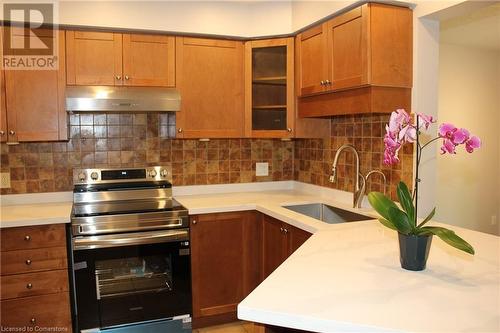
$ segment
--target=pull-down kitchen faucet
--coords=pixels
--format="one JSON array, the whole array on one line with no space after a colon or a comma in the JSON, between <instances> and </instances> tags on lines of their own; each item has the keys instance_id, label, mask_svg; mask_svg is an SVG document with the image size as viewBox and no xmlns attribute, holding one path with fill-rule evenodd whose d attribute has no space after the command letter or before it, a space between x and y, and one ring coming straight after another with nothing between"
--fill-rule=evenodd
<instances>
[{"instance_id":1,"label":"pull-down kitchen faucet","mask_svg":"<svg viewBox=\"0 0 500 333\"><path fill-rule=\"evenodd\" d=\"M350 144L344 144L338 149L334 158L332 169L332 174L330 177L329 181L333 183L336 181L337 175L337 167L339 155L346 149L350 150L354 153L355 159L355 186L353 192L353 207L356 208L356 207L360 208L363 197L365 190L366 183L365 178L360 172L360 159L359 154L355 148L355 147Z\"/></svg>"},{"instance_id":2,"label":"pull-down kitchen faucet","mask_svg":"<svg viewBox=\"0 0 500 333\"><path fill-rule=\"evenodd\" d=\"M361 174L360 169L360 161L359 154L355 148L355 147L350 144L344 144L338 149L334 158L332 169L332 174L329 179L330 182L335 183L337 176L337 170L338 159L341 152L347 149L351 150L355 156L355 175L357 175L355 182L355 186L353 192L353 208L360 208L366 188L366 183L368 178L372 175L377 173L381 175L383 180L383 189L384 195L386 192L386 176L382 171L378 170L373 170L367 173L366 177Z\"/></svg>"}]
</instances>

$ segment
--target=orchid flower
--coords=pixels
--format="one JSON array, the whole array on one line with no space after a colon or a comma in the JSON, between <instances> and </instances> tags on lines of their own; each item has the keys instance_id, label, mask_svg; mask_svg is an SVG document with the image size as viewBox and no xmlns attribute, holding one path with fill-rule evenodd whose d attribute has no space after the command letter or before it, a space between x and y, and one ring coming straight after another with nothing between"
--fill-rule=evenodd
<instances>
[{"instance_id":1,"label":"orchid flower","mask_svg":"<svg viewBox=\"0 0 500 333\"><path fill-rule=\"evenodd\" d=\"M415 143L417 140L417 131L425 130L429 129L430 125L436 121L433 116L420 113L417 114L418 124L414 123L411 116L403 109L398 109L391 113L389 122L386 126L386 134L384 138L385 149L384 154L384 163L390 165L399 162L398 153L402 146L406 143ZM475 136L471 136L469 131L464 128L458 128L449 123L442 123L439 128L438 137L431 140L432 141L442 138L441 154L456 154L456 147L465 143L465 148L467 152L471 153L476 149L480 148L481 144L481 140ZM419 145L420 150L428 144L421 146Z\"/></svg>"}]
</instances>

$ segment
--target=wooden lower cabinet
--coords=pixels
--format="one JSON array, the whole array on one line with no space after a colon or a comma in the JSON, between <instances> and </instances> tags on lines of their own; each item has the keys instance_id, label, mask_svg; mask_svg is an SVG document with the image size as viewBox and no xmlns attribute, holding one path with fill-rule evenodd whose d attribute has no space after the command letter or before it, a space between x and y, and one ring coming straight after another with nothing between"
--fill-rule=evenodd
<instances>
[{"instance_id":1,"label":"wooden lower cabinet","mask_svg":"<svg viewBox=\"0 0 500 333\"><path fill-rule=\"evenodd\" d=\"M242 300L292 253L309 238L311 234L288 224L254 211L194 215L190 217L192 286L193 302L193 328L208 326L236 320L237 304Z\"/></svg>"},{"instance_id":2,"label":"wooden lower cabinet","mask_svg":"<svg viewBox=\"0 0 500 333\"><path fill-rule=\"evenodd\" d=\"M2 331L45 331L72 332L67 260L66 233L64 225L47 225L40 226L0 229L0 234L2 242L1 250L0 279L0 322Z\"/></svg>"},{"instance_id":3,"label":"wooden lower cabinet","mask_svg":"<svg viewBox=\"0 0 500 333\"><path fill-rule=\"evenodd\" d=\"M21 328L38 327L38 331L54 328L64 328L61 330L52 330L60 332L71 332L71 320L69 302L69 292L61 293L7 300L1 302L1 325L3 330L10 328ZM64 330L65 327L69 330Z\"/></svg>"},{"instance_id":4,"label":"wooden lower cabinet","mask_svg":"<svg viewBox=\"0 0 500 333\"><path fill-rule=\"evenodd\" d=\"M0 277L1 297L2 300L24 297L58 293L68 292L68 272L65 268L61 270L57 270L42 272L22 274L17 274Z\"/></svg>"},{"instance_id":5,"label":"wooden lower cabinet","mask_svg":"<svg viewBox=\"0 0 500 333\"><path fill-rule=\"evenodd\" d=\"M260 282L259 265L259 251L260 237L258 213L251 211L196 215L190 218L192 274L193 314L193 328L207 326L236 319L236 306Z\"/></svg>"},{"instance_id":6,"label":"wooden lower cabinet","mask_svg":"<svg viewBox=\"0 0 500 333\"><path fill-rule=\"evenodd\" d=\"M311 234L305 231L278 220L266 215L263 215L263 233L262 237L263 241L262 248L262 271L263 279L265 279L309 238Z\"/></svg>"}]
</instances>

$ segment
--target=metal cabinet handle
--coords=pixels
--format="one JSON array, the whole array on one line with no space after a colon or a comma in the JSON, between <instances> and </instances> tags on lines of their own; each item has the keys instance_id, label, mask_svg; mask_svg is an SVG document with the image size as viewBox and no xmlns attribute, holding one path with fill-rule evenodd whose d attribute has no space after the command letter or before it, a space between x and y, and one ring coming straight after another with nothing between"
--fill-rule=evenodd
<instances>
[{"instance_id":1,"label":"metal cabinet handle","mask_svg":"<svg viewBox=\"0 0 500 333\"><path fill-rule=\"evenodd\" d=\"M192 224L194 225L198 223L197 222L196 220L192 220Z\"/></svg>"},{"instance_id":2,"label":"metal cabinet handle","mask_svg":"<svg viewBox=\"0 0 500 333\"><path fill-rule=\"evenodd\" d=\"M330 85L333 83L329 80L326 80L325 83L326 85Z\"/></svg>"},{"instance_id":3,"label":"metal cabinet handle","mask_svg":"<svg viewBox=\"0 0 500 333\"><path fill-rule=\"evenodd\" d=\"M11 130L9 132L10 135L14 135L17 133L15 131Z\"/></svg>"},{"instance_id":4,"label":"metal cabinet handle","mask_svg":"<svg viewBox=\"0 0 500 333\"><path fill-rule=\"evenodd\" d=\"M178 133L182 133L183 131L182 127L181 129L180 127L178 130Z\"/></svg>"},{"instance_id":5,"label":"metal cabinet handle","mask_svg":"<svg viewBox=\"0 0 500 333\"><path fill-rule=\"evenodd\" d=\"M31 239L32 238L28 235L27 234L24 238L25 241L30 241Z\"/></svg>"},{"instance_id":6,"label":"metal cabinet handle","mask_svg":"<svg viewBox=\"0 0 500 333\"><path fill-rule=\"evenodd\" d=\"M30 323L33 324L37 323L36 322L36 317L35 319L34 317L30 319Z\"/></svg>"},{"instance_id":7,"label":"metal cabinet handle","mask_svg":"<svg viewBox=\"0 0 500 333\"><path fill-rule=\"evenodd\" d=\"M286 235L288 232L288 231L285 227L283 230Z\"/></svg>"},{"instance_id":8,"label":"metal cabinet handle","mask_svg":"<svg viewBox=\"0 0 500 333\"><path fill-rule=\"evenodd\" d=\"M32 283L28 283L26 286L27 289L32 289L33 287Z\"/></svg>"},{"instance_id":9,"label":"metal cabinet handle","mask_svg":"<svg viewBox=\"0 0 500 333\"><path fill-rule=\"evenodd\" d=\"M32 261L29 259L28 259L25 261L26 265L31 265Z\"/></svg>"},{"instance_id":10,"label":"metal cabinet handle","mask_svg":"<svg viewBox=\"0 0 500 333\"><path fill-rule=\"evenodd\" d=\"M129 80L130 79L128 75L125 75L125 80Z\"/></svg>"},{"instance_id":11,"label":"metal cabinet handle","mask_svg":"<svg viewBox=\"0 0 500 333\"><path fill-rule=\"evenodd\" d=\"M292 132L292 128L287 128L287 130L290 134Z\"/></svg>"},{"instance_id":12,"label":"metal cabinet handle","mask_svg":"<svg viewBox=\"0 0 500 333\"><path fill-rule=\"evenodd\" d=\"M116 80L121 80L121 76L119 75L117 75L115 76Z\"/></svg>"},{"instance_id":13,"label":"metal cabinet handle","mask_svg":"<svg viewBox=\"0 0 500 333\"><path fill-rule=\"evenodd\" d=\"M320 82L321 85L325 85L325 81L323 80L321 81Z\"/></svg>"},{"instance_id":14,"label":"metal cabinet handle","mask_svg":"<svg viewBox=\"0 0 500 333\"><path fill-rule=\"evenodd\" d=\"M1 130L0 131L0 136L4 136L5 135L5 131Z\"/></svg>"},{"instance_id":15,"label":"metal cabinet handle","mask_svg":"<svg viewBox=\"0 0 500 333\"><path fill-rule=\"evenodd\" d=\"M284 228L282 227L280 227L280 232L284 233L282 232L284 232Z\"/></svg>"}]
</instances>

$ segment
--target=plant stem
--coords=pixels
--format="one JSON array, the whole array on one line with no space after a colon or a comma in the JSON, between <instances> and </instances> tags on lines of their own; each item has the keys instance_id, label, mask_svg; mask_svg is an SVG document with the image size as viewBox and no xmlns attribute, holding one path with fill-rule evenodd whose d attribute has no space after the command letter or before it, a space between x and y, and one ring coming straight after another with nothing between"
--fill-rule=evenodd
<instances>
[{"instance_id":1,"label":"plant stem","mask_svg":"<svg viewBox=\"0 0 500 333\"><path fill-rule=\"evenodd\" d=\"M416 118L416 127L417 125L416 132L416 154L417 156L416 161L415 180L413 198L415 202L415 206L414 219L415 217L414 225L417 225L418 215L418 194L419 172L419 168L421 152L421 148L422 150L424 148L420 146L419 140L419 136L420 132L418 127L419 121L419 117L417 113Z\"/></svg>"},{"instance_id":2,"label":"plant stem","mask_svg":"<svg viewBox=\"0 0 500 333\"><path fill-rule=\"evenodd\" d=\"M437 136L437 137L431 140L419 148L423 149L431 143L441 138L442 137Z\"/></svg>"}]
</instances>

